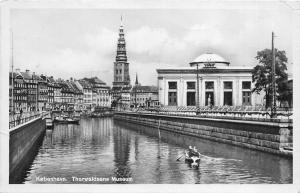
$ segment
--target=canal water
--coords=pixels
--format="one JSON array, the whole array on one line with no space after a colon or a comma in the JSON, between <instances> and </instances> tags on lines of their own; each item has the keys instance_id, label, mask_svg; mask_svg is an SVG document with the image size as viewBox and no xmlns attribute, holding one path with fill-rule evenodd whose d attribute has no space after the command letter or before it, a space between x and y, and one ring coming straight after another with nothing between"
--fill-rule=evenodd
<instances>
[{"instance_id":1,"label":"canal water","mask_svg":"<svg viewBox=\"0 0 300 193\"><path fill-rule=\"evenodd\" d=\"M79 125L56 125L53 130L46 130L42 144L39 148L36 156L28 169L22 183L95 183L99 184L106 183L124 183L145 184L149 183L158 184L162 183L172 184L199 183L203 184L220 183L245 183L249 184L266 183L293 183L292 173L293 169L292 160L287 158L275 155L193 137L168 132L160 130L160 140L158 130L148 127L137 125L115 120L112 118L90 118L81 120ZM190 168L185 162L183 157L177 160L189 145L196 146L199 151L203 156L201 160L199 169Z\"/></svg>"}]
</instances>

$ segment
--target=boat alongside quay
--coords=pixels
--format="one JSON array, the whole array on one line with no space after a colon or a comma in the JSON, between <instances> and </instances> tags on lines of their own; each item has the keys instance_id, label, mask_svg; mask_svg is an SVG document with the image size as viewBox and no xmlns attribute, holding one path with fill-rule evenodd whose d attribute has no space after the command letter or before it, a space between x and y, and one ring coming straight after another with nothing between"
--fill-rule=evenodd
<instances>
[{"instance_id":1,"label":"boat alongside quay","mask_svg":"<svg viewBox=\"0 0 300 193\"><path fill-rule=\"evenodd\" d=\"M55 123L60 124L79 124L80 119L76 118L61 116L60 117L56 117L54 120Z\"/></svg>"}]
</instances>

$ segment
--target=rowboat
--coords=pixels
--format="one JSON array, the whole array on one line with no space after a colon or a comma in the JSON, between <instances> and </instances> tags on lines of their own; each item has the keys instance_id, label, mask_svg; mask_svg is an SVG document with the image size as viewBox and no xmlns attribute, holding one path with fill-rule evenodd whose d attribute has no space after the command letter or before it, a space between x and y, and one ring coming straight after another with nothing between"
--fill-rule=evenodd
<instances>
[{"instance_id":1,"label":"rowboat","mask_svg":"<svg viewBox=\"0 0 300 193\"><path fill-rule=\"evenodd\" d=\"M57 117L53 120L57 123L60 124L79 124L80 119L76 118L65 117L59 116L61 117Z\"/></svg>"},{"instance_id":2,"label":"rowboat","mask_svg":"<svg viewBox=\"0 0 300 193\"><path fill-rule=\"evenodd\" d=\"M199 152L195 152L191 153L187 151L185 151L185 162L189 164L190 167L195 168L199 168L200 164L200 154Z\"/></svg>"},{"instance_id":3,"label":"rowboat","mask_svg":"<svg viewBox=\"0 0 300 193\"><path fill-rule=\"evenodd\" d=\"M45 120L46 120L46 129L53 129L53 122L50 116L50 118L47 117Z\"/></svg>"}]
</instances>

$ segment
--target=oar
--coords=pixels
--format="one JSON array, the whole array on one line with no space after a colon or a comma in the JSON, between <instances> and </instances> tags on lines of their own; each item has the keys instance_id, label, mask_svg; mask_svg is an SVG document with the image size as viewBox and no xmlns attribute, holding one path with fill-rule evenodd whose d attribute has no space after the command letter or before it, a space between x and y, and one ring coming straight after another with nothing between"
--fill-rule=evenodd
<instances>
[{"instance_id":1,"label":"oar","mask_svg":"<svg viewBox=\"0 0 300 193\"><path fill-rule=\"evenodd\" d=\"M175 160L178 161L179 161L181 157L183 157L184 154L182 155Z\"/></svg>"},{"instance_id":2,"label":"oar","mask_svg":"<svg viewBox=\"0 0 300 193\"><path fill-rule=\"evenodd\" d=\"M199 158L201 156L202 157L206 157L208 159L215 160L215 158L209 157L199 153Z\"/></svg>"}]
</instances>

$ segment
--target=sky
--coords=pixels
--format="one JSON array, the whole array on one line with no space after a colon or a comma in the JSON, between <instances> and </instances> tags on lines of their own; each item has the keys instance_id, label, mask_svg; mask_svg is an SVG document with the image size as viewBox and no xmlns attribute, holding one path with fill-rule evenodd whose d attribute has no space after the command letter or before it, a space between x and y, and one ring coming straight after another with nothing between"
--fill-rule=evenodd
<instances>
[{"instance_id":1,"label":"sky","mask_svg":"<svg viewBox=\"0 0 300 193\"><path fill-rule=\"evenodd\" d=\"M111 86L113 79L113 64L115 60L120 19L122 14L124 27L131 81L134 85L136 72L138 75L141 85L157 85L157 68L172 67L188 67L190 62L203 53L212 52L220 55L230 62L230 65L241 66L254 66L258 63L255 57L257 52L266 48L271 48L271 34L273 30L276 36L275 41L276 48L286 51L288 59L288 72L292 74L292 45L293 41L292 32L292 11L281 4L270 9L265 7L253 9L128 9L21 9L12 9L11 14L11 21L13 33L14 67L20 68L22 72L26 69L58 78L68 79L72 77L78 79L85 77L97 76Z\"/></svg>"}]
</instances>

